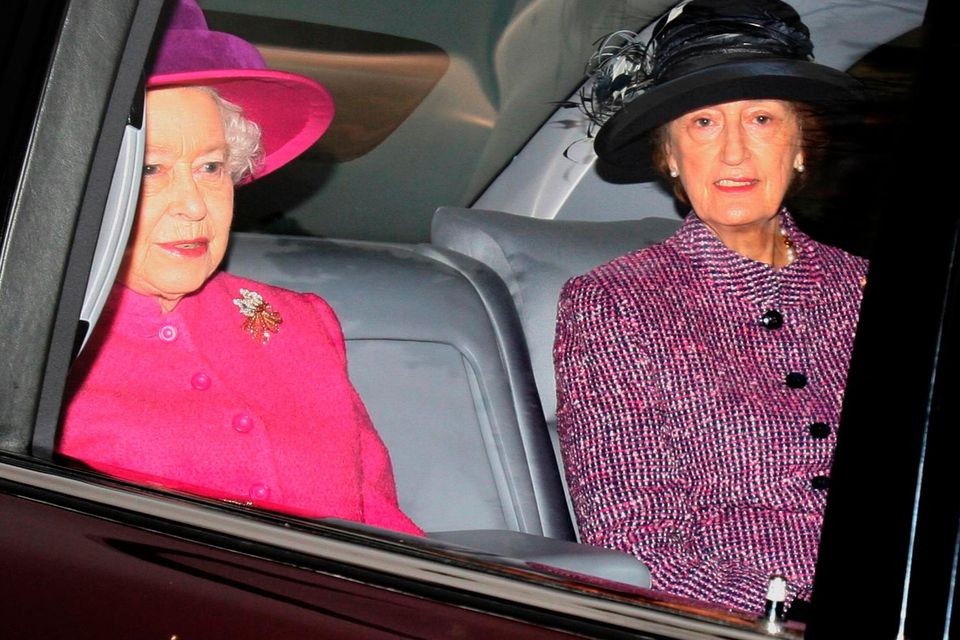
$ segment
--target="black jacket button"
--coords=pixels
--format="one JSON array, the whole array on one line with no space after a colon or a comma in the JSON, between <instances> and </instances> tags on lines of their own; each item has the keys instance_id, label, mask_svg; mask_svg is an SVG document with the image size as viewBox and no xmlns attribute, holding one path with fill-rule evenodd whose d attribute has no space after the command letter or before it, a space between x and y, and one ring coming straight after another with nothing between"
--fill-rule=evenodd
<instances>
[{"instance_id":1,"label":"black jacket button","mask_svg":"<svg viewBox=\"0 0 960 640\"><path fill-rule=\"evenodd\" d=\"M791 372L787 374L785 381L788 387L795 389L799 389L805 387L807 383L807 378L804 374L796 372Z\"/></svg>"},{"instance_id":2,"label":"black jacket button","mask_svg":"<svg viewBox=\"0 0 960 640\"><path fill-rule=\"evenodd\" d=\"M829 476L816 476L811 479L811 486L816 490L825 490L829 487L830 481Z\"/></svg>"},{"instance_id":3,"label":"black jacket button","mask_svg":"<svg viewBox=\"0 0 960 640\"><path fill-rule=\"evenodd\" d=\"M831 432L831 428L828 424L821 422L816 422L809 425L809 432L812 438L817 439L823 439L828 437Z\"/></svg>"},{"instance_id":4,"label":"black jacket button","mask_svg":"<svg viewBox=\"0 0 960 640\"><path fill-rule=\"evenodd\" d=\"M783 316L779 311L770 309L766 311L760 318L759 321L762 326L769 330L775 330L781 328L783 325Z\"/></svg>"}]
</instances>

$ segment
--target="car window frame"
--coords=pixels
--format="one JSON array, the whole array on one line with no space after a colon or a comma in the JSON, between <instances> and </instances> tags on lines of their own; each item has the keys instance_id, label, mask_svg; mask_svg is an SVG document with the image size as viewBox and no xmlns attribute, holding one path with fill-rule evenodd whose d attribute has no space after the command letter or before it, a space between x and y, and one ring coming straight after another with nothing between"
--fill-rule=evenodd
<instances>
[{"instance_id":1,"label":"car window frame","mask_svg":"<svg viewBox=\"0 0 960 640\"><path fill-rule=\"evenodd\" d=\"M15 188L4 245L0 297L0 326L15 327L5 346L6 361L0 379L3 388L17 390L0 402L3 450L24 453L30 451L33 437L48 438L51 447L40 446L34 454L49 457L57 426L64 383L74 352L80 307L122 135L138 86L163 0L124 1L96 0L83 6L69 2L46 76L21 175ZM123 33L126 38L96 38L102 33ZM71 44L97 42L102 46L70 46Z\"/></svg>"},{"instance_id":2,"label":"car window frame","mask_svg":"<svg viewBox=\"0 0 960 640\"><path fill-rule=\"evenodd\" d=\"M1 384L17 391L0 402L0 425L4 425L0 472L4 485L29 498L202 540L218 535L241 541L254 541L267 557L291 551L316 560L324 571L428 597L543 623L566 625L571 629L615 634L627 629L665 638L712 634L724 637L764 637L758 630L723 624L694 613L686 617L652 603L644 606L600 588L593 594L533 572L482 561L416 542L395 540L334 525L300 523L292 519L157 492L46 464L42 445L26 458L34 429L42 437L56 432L64 381L75 349L79 310L122 131L139 90L140 74L163 0L125 0L119 12L117 0L96 0L92 20L71 12L91 10L70 2L62 38L70 37L72 29L126 29L129 37L115 49L91 51L59 44L31 141L4 245L0 277L0 326L22 328L24 332L11 342ZM90 113L78 124L75 102L68 104L55 78L85 64L94 66L93 78L81 74L85 88L66 82L89 99ZM818 625L837 624L830 611L851 606L842 588L829 589L819 578L813 608ZM926 269L953 268L957 233L955 218L938 250L924 264ZM871 280L869 299L902 295L902 290L885 284L883 273ZM936 331L941 332L953 319L957 284L954 280ZM953 409L939 409L928 424L946 425ZM867 359L857 355L855 375L867 378ZM827 631L811 628L807 637L830 637ZM914 608L909 616L932 615L928 608ZM33 236L49 240L39 247L25 240ZM98 92L111 86L106 106ZM879 314L867 307L864 323ZM941 458L936 475L948 471ZM62 170L56 181L49 180L56 167Z\"/></svg>"}]
</instances>

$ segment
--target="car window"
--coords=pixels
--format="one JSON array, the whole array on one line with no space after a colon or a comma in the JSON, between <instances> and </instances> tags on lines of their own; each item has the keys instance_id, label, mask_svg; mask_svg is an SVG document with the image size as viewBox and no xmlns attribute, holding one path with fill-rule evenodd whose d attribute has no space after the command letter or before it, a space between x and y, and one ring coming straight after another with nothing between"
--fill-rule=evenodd
<instances>
[{"instance_id":1,"label":"car window","mask_svg":"<svg viewBox=\"0 0 960 640\"><path fill-rule=\"evenodd\" d=\"M584 61L598 36L624 25L640 26L662 11L670 2L570 1L547 3L507 0L473 2L456 7L440 2L415 2L400 12L384 11L381 2L317 3L294 5L260 2L202 2L213 13L211 24L221 24L263 46L270 64L310 74L330 86L339 107L329 144L357 134L359 121L379 130L365 153L339 158L323 158L324 142L292 171L238 193L239 230L260 230L373 240L418 241L427 239L432 212L440 205L469 205L582 78ZM380 121L389 110L395 121Z\"/></svg>"},{"instance_id":2,"label":"car window","mask_svg":"<svg viewBox=\"0 0 960 640\"><path fill-rule=\"evenodd\" d=\"M536 399L483 395L486 369L504 367L507 376L529 375L528 353L508 288L500 282L487 290L476 284L491 273L427 245L434 210L441 205L468 207L486 192L509 210L530 201L524 194L511 203L504 195L520 180L539 185L542 175L566 173L574 163L561 154L569 142L538 147L541 123L565 119L557 107L582 81L582 62L598 36L624 24L643 25L670 3L651 2L553 3L493 1L464 4L452 18L450 3L417 2L386 12L382 2L324 3L271 3L254 0L204 0L211 25L255 41L270 65L315 77L332 89L339 111L331 132L293 166L237 191L236 248L228 268L293 288L347 283L327 296L336 308L341 295L349 361L362 395L381 393L379 378L364 372L401 364L392 374L400 384L373 422L398 428L387 444L417 456L420 443L408 431L423 428L421 439L443 437L451 420L464 419L465 406L481 425L445 463L453 473L478 474L472 484L491 496L514 491L510 456L473 461L477 452L511 446L490 426L501 411L541 410ZM57 335L33 365L47 367L33 390L4 402L3 453L4 482L32 483L46 492L36 498L84 514L90 503L99 505L96 517L116 522L145 521L147 529L285 563L284 567L302 566L430 599L439 591L456 593L464 609L495 610L502 617L593 635L639 632L655 637L764 637L764 628L748 616L665 595L591 570L592 558L577 566L558 566L541 557L511 556L484 536L413 540L345 522L317 522L118 481L69 465L50 465L50 451L27 444L39 432L50 441L57 429L66 368L72 357L82 283L72 293L52 284L42 305L69 318L36 333ZM867 130L840 132L831 170L795 198L815 238L872 257L888 191L875 185L878 169L896 161L897 146L882 144L901 129L920 57L921 33L912 26L863 57L852 69L873 90L875 107ZM441 318L463 335L401 336L385 347L395 359L386 364L381 336L367 333L366 317L401 326L407 318L385 315L376 302L408 295L412 304L403 309L424 326ZM36 78L22 76L19 114L1 139L14 149L24 148L40 94ZM67 283L85 282L90 264L70 258L70 250L92 252L95 234L81 222L78 243L65 242L60 258ZM61 3L51 3L38 23L33 70L45 66ZM547 217L572 219L575 208L590 217L602 199L584 183ZM6 216L23 155L15 152L5 159L2 189ZM410 418L404 404L413 397L435 405L430 426ZM204 573L209 564L193 551L171 553L172 564L193 566L192 575ZM437 508L448 522L460 523L456 493ZM520 487L542 501L550 490L535 476ZM528 515L520 511L493 515L516 530ZM414 371L429 364L439 371L424 387ZM8 281L0 294L31 311ZM802 637L802 625L787 625L786 637ZM538 169L528 172L527 155L539 154ZM25 324L0 314L4 329ZM19 265L18 256L5 255L3 267ZM77 218L81 205L71 201L64 207ZM489 312L489 326L475 321ZM413 474L407 486L425 482ZM7 372L11 389L19 376ZM475 291L495 293L486 300Z\"/></svg>"}]
</instances>

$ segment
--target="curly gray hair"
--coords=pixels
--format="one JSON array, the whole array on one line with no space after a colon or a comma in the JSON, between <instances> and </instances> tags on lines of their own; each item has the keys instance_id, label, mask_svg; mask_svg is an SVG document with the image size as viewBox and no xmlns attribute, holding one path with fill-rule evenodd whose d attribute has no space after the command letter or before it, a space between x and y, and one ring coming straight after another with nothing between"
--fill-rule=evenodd
<instances>
[{"instance_id":1,"label":"curly gray hair","mask_svg":"<svg viewBox=\"0 0 960 640\"><path fill-rule=\"evenodd\" d=\"M197 87L203 90L209 92L214 98L220 110L224 125L225 135L228 147L227 169L234 184L238 184L249 176L253 176L263 159L264 153L261 141L262 134L260 126L245 117L241 107L223 98L215 89L208 87Z\"/></svg>"}]
</instances>

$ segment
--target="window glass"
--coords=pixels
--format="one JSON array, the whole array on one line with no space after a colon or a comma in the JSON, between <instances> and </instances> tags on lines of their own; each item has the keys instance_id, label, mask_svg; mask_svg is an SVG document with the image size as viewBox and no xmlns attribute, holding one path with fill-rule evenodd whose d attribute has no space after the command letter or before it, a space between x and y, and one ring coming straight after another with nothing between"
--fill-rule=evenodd
<instances>
[{"instance_id":1,"label":"window glass","mask_svg":"<svg viewBox=\"0 0 960 640\"><path fill-rule=\"evenodd\" d=\"M641 25L660 12L667 2L490 0L464 3L418 1L402 3L402 9L392 10L376 0L343 3L204 0L201 4L212 12L211 26L221 25L261 46L271 63L316 77L332 89L339 110L326 145L288 170L238 191L238 229L260 229L334 237L417 242L427 238L432 214L439 205L469 205L581 79L585 61L597 37L625 25ZM361 154L340 149L331 156L330 149L358 136L357 122L377 122L364 127L378 141ZM302 23L292 29L290 19Z\"/></svg>"}]
</instances>

